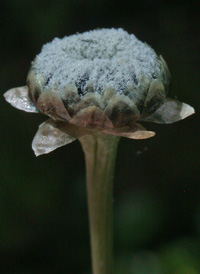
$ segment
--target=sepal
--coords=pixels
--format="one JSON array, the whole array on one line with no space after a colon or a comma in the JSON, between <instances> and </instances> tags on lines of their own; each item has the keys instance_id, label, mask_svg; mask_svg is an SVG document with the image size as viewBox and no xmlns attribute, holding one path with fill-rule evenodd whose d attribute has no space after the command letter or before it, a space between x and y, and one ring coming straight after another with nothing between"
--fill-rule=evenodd
<instances>
[{"instance_id":1,"label":"sepal","mask_svg":"<svg viewBox=\"0 0 200 274\"><path fill-rule=\"evenodd\" d=\"M158 108L156 112L149 116L142 119L144 121L158 123L164 124L168 124L173 123L186 118L187 117L195 113L195 112L194 108L187 104L179 102L179 101L174 99L168 98L166 98L163 104Z\"/></svg>"},{"instance_id":2,"label":"sepal","mask_svg":"<svg viewBox=\"0 0 200 274\"><path fill-rule=\"evenodd\" d=\"M21 87L13 88L4 93L5 100L9 103L14 107L18 109L23 110L27 112L33 112L37 113L39 112L31 100L31 99L28 92L28 88L27 86L23 86Z\"/></svg>"},{"instance_id":3,"label":"sepal","mask_svg":"<svg viewBox=\"0 0 200 274\"><path fill-rule=\"evenodd\" d=\"M64 124L59 122L57 122L51 119L50 119L40 125L38 130L33 140L32 144L32 148L36 156L43 155L41 154L46 154L60 147L68 144L76 140L76 138L68 134L64 131Z\"/></svg>"}]
</instances>

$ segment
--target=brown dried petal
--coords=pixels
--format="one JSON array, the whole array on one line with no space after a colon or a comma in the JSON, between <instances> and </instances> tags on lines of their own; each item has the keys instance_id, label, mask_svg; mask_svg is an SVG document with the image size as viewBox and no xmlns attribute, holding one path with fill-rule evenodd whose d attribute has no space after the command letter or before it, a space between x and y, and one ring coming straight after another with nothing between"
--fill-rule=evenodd
<instances>
[{"instance_id":1,"label":"brown dried petal","mask_svg":"<svg viewBox=\"0 0 200 274\"><path fill-rule=\"evenodd\" d=\"M77 88L76 86L72 84L68 84L64 89L60 91L60 95L64 105L71 117L72 116L73 116L76 109L76 106L80 100L80 99Z\"/></svg>"},{"instance_id":2,"label":"brown dried petal","mask_svg":"<svg viewBox=\"0 0 200 274\"><path fill-rule=\"evenodd\" d=\"M9 103L14 107L21 110L28 112L33 112L37 113L39 112L31 100L28 91L28 87L26 86L21 87L13 88L4 93L5 100Z\"/></svg>"},{"instance_id":3,"label":"brown dried petal","mask_svg":"<svg viewBox=\"0 0 200 274\"><path fill-rule=\"evenodd\" d=\"M126 127L110 129L107 129L103 131L105 133L114 135L128 138L133 139L145 139L150 138L154 136L155 136L155 132L149 131L148 131L143 127L139 124L135 124L131 127Z\"/></svg>"},{"instance_id":4,"label":"brown dried petal","mask_svg":"<svg viewBox=\"0 0 200 274\"><path fill-rule=\"evenodd\" d=\"M142 120L145 121L159 123L168 124L173 123L177 121L181 120L191 115L195 112L194 109L194 108L187 104L179 102L179 101L174 99L168 98L166 98L165 101L157 111L150 116L147 117Z\"/></svg>"},{"instance_id":5,"label":"brown dried petal","mask_svg":"<svg viewBox=\"0 0 200 274\"><path fill-rule=\"evenodd\" d=\"M46 90L42 92L38 99L37 104L38 109L43 113L53 118L54 119L63 119L67 121L69 121L71 117L69 115L60 97L59 91L55 89L49 89L51 90Z\"/></svg>"},{"instance_id":6,"label":"brown dried petal","mask_svg":"<svg viewBox=\"0 0 200 274\"><path fill-rule=\"evenodd\" d=\"M157 79L156 79L151 82L148 93L146 99L144 103L144 107L143 109L142 116L146 116L151 114L155 112L160 106L164 101L166 96L164 86L161 80Z\"/></svg>"},{"instance_id":7,"label":"brown dried petal","mask_svg":"<svg viewBox=\"0 0 200 274\"><path fill-rule=\"evenodd\" d=\"M37 101L44 88L45 84L45 81L43 76L39 74L34 74L36 73L32 70L34 69L30 69L27 78L27 82L29 93L30 96L35 105L37 104Z\"/></svg>"},{"instance_id":8,"label":"brown dried petal","mask_svg":"<svg viewBox=\"0 0 200 274\"><path fill-rule=\"evenodd\" d=\"M59 124L59 122L57 122L51 119L50 119L40 125L38 130L33 140L32 145L32 149L33 149L36 156L43 155L41 154L46 154L60 147L70 143L76 140L77 139L69 135L62 130L63 128L63 124Z\"/></svg>"},{"instance_id":9,"label":"brown dried petal","mask_svg":"<svg viewBox=\"0 0 200 274\"><path fill-rule=\"evenodd\" d=\"M113 96L116 95L116 90L114 88L110 87L109 87L105 89L102 95L102 99L105 106L107 106L107 105L110 101Z\"/></svg>"},{"instance_id":10,"label":"brown dried petal","mask_svg":"<svg viewBox=\"0 0 200 274\"><path fill-rule=\"evenodd\" d=\"M109 102L105 110L106 113L116 128L117 127L124 126L131 122L139 119L140 113L137 107L131 99L124 95L114 95Z\"/></svg>"},{"instance_id":11,"label":"brown dried petal","mask_svg":"<svg viewBox=\"0 0 200 274\"><path fill-rule=\"evenodd\" d=\"M101 98L100 94L94 93L89 93L83 96L82 97L80 101L76 106L75 109L75 113L79 112L80 110L91 106L95 106L101 109L104 109L104 105L101 99Z\"/></svg>"},{"instance_id":12,"label":"brown dried petal","mask_svg":"<svg viewBox=\"0 0 200 274\"><path fill-rule=\"evenodd\" d=\"M165 86L165 88L166 88L168 89L171 78L171 74L170 73L166 62L162 56L163 55L158 56L160 57L161 67L162 65L163 77L163 82Z\"/></svg>"},{"instance_id":13,"label":"brown dried petal","mask_svg":"<svg viewBox=\"0 0 200 274\"><path fill-rule=\"evenodd\" d=\"M81 127L92 128L97 128L101 129L104 128L113 128L113 124L112 123L104 112L99 108L95 106L90 106L86 108L79 111L70 121L70 123Z\"/></svg>"}]
</instances>

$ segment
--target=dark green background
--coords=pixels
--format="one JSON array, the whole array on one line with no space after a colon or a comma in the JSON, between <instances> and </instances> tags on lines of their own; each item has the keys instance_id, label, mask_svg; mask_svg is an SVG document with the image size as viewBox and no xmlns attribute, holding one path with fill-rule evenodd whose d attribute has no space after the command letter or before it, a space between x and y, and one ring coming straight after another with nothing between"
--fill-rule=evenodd
<instances>
[{"instance_id":1,"label":"dark green background","mask_svg":"<svg viewBox=\"0 0 200 274\"><path fill-rule=\"evenodd\" d=\"M157 133L154 138L143 141L134 141L123 138L120 142L117 157L114 192L115 200L115 274L158 274L162 273L191 274L200 274L200 178L199 174L200 148L200 113L199 80L200 56L199 52L200 40L200 8L197 1L170 1L147 0L129 1L98 0L80 1L57 1L11 0L1 2L0 26L2 32L0 38L0 87L1 93L0 106L1 128L0 153L1 157L0 178L0 273L12 274L53 273L90 273L90 254L86 198L84 157L79 143L75 142L50 154L36 158L31 149L31 141L39 125L47 118L43 115L26 113L13 108L5 102L2 95L7 90L13 87L25 85L27 73L31 62L40 51L42 45L56 37L60 37L97 28L121 27L151 45L158 54L162 54L167 62L172 75L172 86L170 96L195 106L196 114L186 120L170 125L145 124L147 128Z\"/></svg>"}]
</instances>

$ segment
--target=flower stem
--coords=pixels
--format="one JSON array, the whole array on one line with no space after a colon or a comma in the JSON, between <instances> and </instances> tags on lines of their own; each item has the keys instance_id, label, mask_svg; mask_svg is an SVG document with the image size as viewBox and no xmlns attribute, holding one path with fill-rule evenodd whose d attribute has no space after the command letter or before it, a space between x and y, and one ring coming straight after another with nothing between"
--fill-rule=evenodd
<instances>
[{"instance_id":1,"label":"flower stem","mask_svg":"<svg viewBox=\"0 0 200 274\"><path fill-rule=\"evenodd\" d=\"M89 220L90 228L90 235L92 259L92 264L93 274L113 274L113 183L114 171L117 148L119 137L101 133L86 136L79 138L85 154L86 166L87 191L88 199Z\"/></svg>"}]
</instances>

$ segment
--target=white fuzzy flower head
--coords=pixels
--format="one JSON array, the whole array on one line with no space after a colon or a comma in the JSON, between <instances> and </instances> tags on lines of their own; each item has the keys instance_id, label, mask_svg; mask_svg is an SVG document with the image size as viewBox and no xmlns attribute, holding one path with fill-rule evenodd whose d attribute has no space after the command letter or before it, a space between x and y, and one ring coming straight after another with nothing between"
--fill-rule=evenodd
<instances>
[{"instance_id":1,"label":"white fuzzy flower head","mask_svg":"<svg viewBox=\"0 0 200 274\"><path fill-rule=\"evenodd\" d=\"M159 90L159 102L153 105L157 107L163 100L168 88L169 80L169 72L164 67L164 63L149 46L138 40L134 35L130 35L122 29L101 29L71 36L60 39L56 38L52 42L45 45L40 53L32 64L32 68L28 77L28 83L31 93L36 104L39 96L43 93L47 91L54 93L58 90L61 98L68 111L72 116L85 106L89 105L97 106L106 113L113 122L124 126L123 122L118 120L118 109L128 112L126 115L130 116L131 121L139 118L142 112L149 88L151 83L155 83ZM39 104L39 109L43 111ZM151 112L155 110L151 108Z\"/></svg>"},{"instance_id":2,"label":"white fuzzy flower head","mask_svg":"<svg viewBox=\"0 0 200 274\"><path fill-rule=\"evenodd\" d=\"M51 42L44 45L40 54L35 57L28 75L26 87L9 90L5 95L6 100L16 107L31 112L39 111L51 117L47 122L42 124L33 142L33 147L37 155L46 153L77 138L94 130L99 130L105 133L123 136L135 139L141 139L151 137L155 134L146 130L135 122L140 121L151 121L159 123L171 123L182 119L194 113L193 108L176 100L166 98L170 81L170 73L162 56L157 56L151 47L137 39L133 34L129 34L122 29L100 29L70 36L60 39L56 38ZM41 138L43 138L42 143L46 142L47 149L39 148ZM50 139L43 136L48 128ZM55 144L50 147L53 139Z\"/></svg>"},{"instance_id":3,"label":"white fuzzy flower head","mask_svg":"<svg viewBox=\"0 0 200 274\"><path fill-rule=\"evenodd\" d=\"M141 76L145 76L149 82L156 78L162 78L160 61L154 51L148 46L137 39L134 35L130 35L122 29L103 29L88 32L81 34L74 35L60 39L56 38L50 43L43 46L41 53L37 56L32 68L36 74L40 74L44 77L45 85L45 89L54 85L60 90L65 89L68 84L75 84L79 90L79 94L82 96L91 91L102 94L105 89L111 87L115 90L117 94L122 94L126 91L127 87L132 86L135 90L141 83Z\"/></svg>"}]
</instances>

